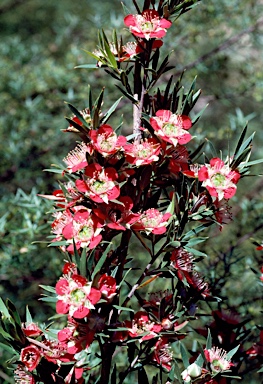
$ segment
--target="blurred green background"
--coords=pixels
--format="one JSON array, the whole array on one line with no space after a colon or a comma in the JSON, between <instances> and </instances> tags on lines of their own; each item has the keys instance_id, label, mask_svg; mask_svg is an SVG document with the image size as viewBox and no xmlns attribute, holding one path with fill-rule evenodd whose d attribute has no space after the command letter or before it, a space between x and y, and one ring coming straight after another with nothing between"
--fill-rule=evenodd
<instances>
[{"instance_id":1,"label":"blurred green background","mask_svg":"<svg viewBox=\"0 0 263 384\"><path fill-rule=\"evenodd\" d=\"M87 89L89 83L96 96L105 84L105 109L120 96L111 78L101 70L74 69L75 66L92 62L82 49L93 51L97 43L97 30L103 28L109 37L114 27L127 38L129 34L124 30L122 5L116 0L93 1L83 0L72 1L68 0L2 0L0 6L0 194L0 231L1 235L0 252L0 296L12 299L23 315L26 304L30 306L32 314L41 321L50 313L50 309L37 301L40 294L39 284L53 284L59 275L63 261L59 251L46 247L45 240L50 231L48 224L50 204L36 195L40 193L50 194L57 186L57 175L42 171L53 163L60 163L62 159L75 145L75 138L72 134L60 132L68 126L63 117L72 115L63 101L70 102L80 110L87 106ZM179 18L168 32L163 51L172 51L169 61L176 66L174 73L176 79L185 68L184 80L186 88L197 74L197 86L202 89L202 95L196 109L196 113L210 103L193 133L197 138L197 142L205 137L213 141L216 148L222 149L224 157L233 149L245 123L249 120L249 134L256 131L253 147L253 159L263 158L263 69L263 2L259 0L203 0L196 8ZM229 296L235 306L240 306L244 302L244 315L251 313L258 318L260 306L252 304L261 302L262 290L251 267L257 270L261 264L262 255L250 241L251 237L263 240L263 179L251 176L240 182L237 196L233 199L234 211L237 215L233 222L222 231L221 236L211 232L212 238L203 248L211 257L212 262L204 264L202 272L213 282L213 269L219 268L225 274L224 266L214 260L223 260L221 255L239 255L242 259L234 269L231 287L222 286L223 294ZM130 129L129 118L124 119L124 133ZM124 4L134 12L132 1L125 0ZM262 165L256 166L253 173L262 173ZM0 379L9 380L1 370ZM130 112L129 106L123 106Z\"/></svg>"}]
</instances>

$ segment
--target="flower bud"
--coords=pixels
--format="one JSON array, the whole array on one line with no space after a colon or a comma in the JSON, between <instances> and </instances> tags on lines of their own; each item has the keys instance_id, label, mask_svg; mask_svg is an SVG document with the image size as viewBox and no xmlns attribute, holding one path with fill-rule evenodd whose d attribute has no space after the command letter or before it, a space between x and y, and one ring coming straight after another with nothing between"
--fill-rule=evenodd
<instances>
[{"instance_id":1,"label":"flower bud","mask_svg":"<svg viewBox=\"0 0 263 384\"><path fill-rule=\"evenodd\" d=\"M190 380L198 377L201 375L202 371L201 367L196 364L197 363L193 363L186 368L181 374L183 380L188 383L192 381Z\"/></svg>"}]
</instances>

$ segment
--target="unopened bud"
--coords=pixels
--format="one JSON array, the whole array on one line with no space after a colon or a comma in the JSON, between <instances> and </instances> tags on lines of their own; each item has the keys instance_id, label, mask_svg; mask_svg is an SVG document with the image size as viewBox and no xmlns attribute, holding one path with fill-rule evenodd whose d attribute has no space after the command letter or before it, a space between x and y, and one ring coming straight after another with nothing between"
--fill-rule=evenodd
<instances>
[{"instance_id":1,"label":"unopened bud","mask_svg":"<svg viewBox=\"0 0 263 384\"><path fill-rule=\"evenodd\" d=\"M201 367L196 364L197 363L193 363L186 368L181 374L183 380L188 383L192 381L190 380L198 377L201 375L202 371Z\"/></svg>"}]
</instances>

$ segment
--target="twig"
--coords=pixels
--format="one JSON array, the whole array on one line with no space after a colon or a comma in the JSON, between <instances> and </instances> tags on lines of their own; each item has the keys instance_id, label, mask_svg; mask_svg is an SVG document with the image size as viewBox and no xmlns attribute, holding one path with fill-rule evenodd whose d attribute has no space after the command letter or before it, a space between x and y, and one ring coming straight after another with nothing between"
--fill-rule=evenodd
<instances>
[{"instance_id":1,"label":"twig","mask_svg":"<svg viewBox=\"0 0 263 384\"><path fill-rule=\"evenodd\" d=\"M134 104L133 107L133 132L135 135L135 140L139 142L140 142L141 138L141 133L140 129L141 121L141 117L143 108L144 96L144 88L142 85L141 95L139 103ZM134 94L134 97L137 101L138 99L138 94Z\"/></svg>"}]
</instances>

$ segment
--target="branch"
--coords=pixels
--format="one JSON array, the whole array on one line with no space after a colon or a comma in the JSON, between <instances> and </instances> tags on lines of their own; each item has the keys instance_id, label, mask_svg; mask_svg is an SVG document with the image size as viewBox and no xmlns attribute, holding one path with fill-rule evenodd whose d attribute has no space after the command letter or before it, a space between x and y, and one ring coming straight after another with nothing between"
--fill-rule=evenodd
<instances>
[{"instance_id":1,"label":"branch","mask_svg":"<svg viewBox=\"0 0 263 384\"><path fill-rule=\"evenodd\" d=\"M243 36L252 32L258 28L259 26L263 25L263 18L261 18L256 21L256 23L237 34L227 39L222 43L207 53L201 56L197 59L190 63L185 65L184 68L183 68L175 73L175 77L181 75L182 71L185 70L191 69L193 68L200 63L204 62L212 56L226 49L230 46L238 42L241 38Z\"/></svg>"}]
</instances>

